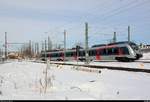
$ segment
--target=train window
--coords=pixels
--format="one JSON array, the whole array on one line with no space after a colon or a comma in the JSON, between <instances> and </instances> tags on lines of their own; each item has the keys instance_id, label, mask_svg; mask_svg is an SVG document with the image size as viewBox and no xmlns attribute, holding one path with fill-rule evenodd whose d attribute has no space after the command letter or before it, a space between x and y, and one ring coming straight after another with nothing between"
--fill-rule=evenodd
<instances>
[{"instance_id":1,"label":"train window","mask_svg":"<svg viewBox=\"0 0 150 102\"><path fill-rule=\"evenodd\" d=\"M83 56L85 56L85 51L83 51Z\"/></svg>"},{"instance_id":2,"label":"train window","mask_svg":"<svg viewBox=\"0 0 150 102\"><path fill-rule=\"evenodd\" d=\"M96 54L96 50L93 50L92 53L93 56L97 55Z\"/></svg>"},{"instance_id":3,"label":"train window","mask_svg":"<svg viewBox=\"0 0 150 102\"><path fill-rule=\"evenodd\" d=\"M50 57L50 54L47 54L47 57Z\"/></svg>"},{"instance_id":4,"label":"train window","mask_svg":"<svg viewBox=\"0 0 150 102\"><path fill-rule=\"evenodd\" d=\"M57 53L56 54L55 52L54 57L57 57Z\"/></svg>"},{"instance_id":5,"label":"train window","mask_svg":"<svg viewBox=\"0 0 150 102\"><path fill-rule=\"evenodd\" d=\"M72 56L71 55L71 52L67 52L66 55L68 57Z\"/></svg>"},{"instance_id":6,"label":"train window","mask_svg":"<svg viewBox=\"0 0 150 102\"><path fill-rule=\"evenodd\" d=\"M79 56L82 56L82 51L79 51Z\"/></svg>"},{"instance_id":7,"label":"train window","mask_svg":"<svg viewBox=\"0 0 150 102\"><path fill-rule=\"evenodd\" d=\"M68 57L69 56L69 52L66 52L66 56Z\"/></svg>"},{"instance_id":8,"label":"train window","mask_svg":"<svg viewBox=\"0 0 150 102\"><path fill-rule=\"evenodd\" d=\"M53 52L52 57L55 57L55 54Z\"/></svg>"},{"instance_id":9,"label":"train window","mask_svg":"<svg viewBox=\"0 0 150 102\"><path fill-rule=\"evenodd\" d=\"M74 53L70 52L70 57L74 55L72 54Z\"/></svg>"},{"instance_id":10,"label":"train window","mask_svg":"<svg viewBox=\"0 0 150 102\"><path fill-rule=\"evenodd\" d=\"M71 57L72 56L72 52L69 52L69 57Z\"/></svg>"},{"instance_id":11,"label":"train window","mask_svg":"<svg viewBox=\"0 0 150 102\"><path fill-rule=\"evenodd\" d=\"M71 56L73 56L73 52L71 52Z\"/></svg>"},{"instance_id":12,"label":"train window","mask_svg":"<svg viewBox=\"0 0 150 102\"><path fill-rule=\"evenodd\" d=\"M85 51L80 51L79 54L79 56L85 56Z\"/></svg>"},{"instance_id":13,"label":"train window","mask_svg":"<svg viewBox=\"0 0 150 102\"><path fill-rule=\"evenodd\" d=\"M59 53L57 53L56 56L59 57Z\"/></svg>"},{"instance_id":14,"label":"train window","mask_svg":"<svg viewBox=\"0 0 150 102\"><path fill-rule=\"evenodd\" d=\"M119 48L112 48L112 55L117 55L119 50Z\"/></svg>"},{"instance_id":15,"label":"train window","mask_svg":"<svg viewBox=\"0 0 150 102\"><path fill-rule=\"evenodd\" d=\"M122 54L129 54L129 51L127 47L122 47L120 48L122 52Z\"/></svg>"},{"instance_id":16,"label":"train window","mask_svg":"<svg viewBox=\"0 0 150 102\"><path fill-rule=\"evenodd\" d=\"M57 53L56 54L55 52L54 57L57 57Z\"/></svg>"},{"instance_id":17,"label":"train window","mask_svg":"<svg viewBox=\"0 0 150 102\"><path fill-rule=\"evenodd\" d=\"M124 49L124 54L129 54L129 51L127 47L122 48Z\"/></svg>"},{"instance_id":18,"label":"train window","mask_svg":"<svg viewBox=\"0 0 150 102\"><path fill-rule=\"evenodd\" d=\"M58 57L58 54L56 52L55 57Z\"/></svg>"},{"instance_id":19,"label":"train window","mask_svg":"<svg viewBox=\"0 0 150 102\"><path fill-rule=\"evenodd\" d=\"M42 54L42 57L45 57L45 54Z\"/></svg>"},{"instance_id":20,"label":"train window","mask_svg":"<svg viewBox=\"0 0 150 102\"><path fill-rule=\"evenodd\" d=\"M102 55L106 55L107 53L106 54L106 49L101 49L99 54Z\"/></svg>"},{"instance_id":21,"label":"train window","mask_svg":"<svg viewBox=\"0 0 150 102\"><path fill-rule=\"evenodd\" d=\"M82 51L82 56L85 56L85 51Z\"/></svg>"},{"instance_id":22,"label":"train window","mask_svg":"<svg viewBox=\"0 0 150 102\"><path fill-rule=\"evenodd\" d=\"M89 56L95 56L96 54L96 50L90 50L89 52Z\"/></svg>"},{"instance_id":23,"label":"train window","mask_svg":"<svg viewBox=\"0 0 150 102\"><path fill-rule=\"evenodd\" d=\"M79 51L79 56L83 56L83 51Z\"/></svg>"},{"instance_id":24,"label":"train window","mask_svg":"<svg viewBox=\"0 0 150 102\"><path fill-rule=\"evenodd\" d=\"M93 50L90 50L89 52L89 56L93 56Z\"/></svg>"},{"instance_id":25,"label":"train window","mask_svg":"<svg viewBox=\"0 0 150 102\"><path fill-rule=\"evenodd\" d=\"M57 57L61 57L62 54L61 53L57 53Z\"/></svg>"},{"instance_id":26,"label":"train window","mask_svg":"<svg viewBox=\"0 0 150 102\"><path fill-rule=\"evenodd\" d=\"M107 53L108 55L112 55L112 48L108 48L107 50L108 52Z\"/></svg>"},{"instance_id":27,"label":"train window","mask_svg":"<svg viewBox=\"0 0 150 102\"><path fill-rule=\"evenodd\" d=\"M138 50L140 48L134 43L130 43L130 45L134 50Z\"/></svg>"},{"instance_id":28,"label":"train window","mask_svg":"<svg viewBox=\"0 0 150 102\"><path fill-rule=\"evenodd\" d=\"M53 53L52 52L51 57L55 57L55 53Z\"/></svg>"},{"instance_id":29,"label":"train window","mask_svg":"<svg viewBox=\"0 0 150 102\"><path fill-rule=\"evenodd\" d=\"M89 56L93 56L93 50L90 50L89 52Z\"/></svg>"}]
</instances>

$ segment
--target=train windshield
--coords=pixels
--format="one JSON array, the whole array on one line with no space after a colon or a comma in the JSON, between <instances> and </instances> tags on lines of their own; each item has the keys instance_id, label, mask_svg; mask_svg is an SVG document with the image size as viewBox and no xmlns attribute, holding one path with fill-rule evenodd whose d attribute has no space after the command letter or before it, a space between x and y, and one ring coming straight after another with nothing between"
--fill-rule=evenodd
<instances>
[{"instance_id":1,"label":"train windshield","mask_svg":"<svg viewBox=\"0 0 150 102\"><path fill-rule=\"evenodd\" d=\"M130 43L130 46L135 50L139 50L139 47L134 43Z\"/></svg>"}]
</instances>

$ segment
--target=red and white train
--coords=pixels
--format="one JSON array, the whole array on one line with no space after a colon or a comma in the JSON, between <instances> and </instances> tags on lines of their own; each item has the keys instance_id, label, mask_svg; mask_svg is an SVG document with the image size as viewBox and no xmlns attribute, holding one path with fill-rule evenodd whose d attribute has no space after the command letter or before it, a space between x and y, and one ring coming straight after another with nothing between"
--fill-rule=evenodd
<instances>
[{"instance_id":1,"label":"red and white train","mask_svg":"<svg viewBox=\"0 0 150 102\"><path fill-rule=\"evenodd\" d=\"M106 45L105 44L101 45L97 45L93 46L88 50L89 60L93 61L110 60L127 61L132 61L140 59L143 56L139 48L135 43L126 41L124 42L111 43ZM63 61L64 59L65 58L65 60L74 60L85 61L85 49L77 47L78 48L71 49L67 49L65 53L64 52L63 50L60 50L41 52L41 59L44 60L49 59L53 61ZM65 57L64 56L65 54Z\"/></svg>"}]
</instances>

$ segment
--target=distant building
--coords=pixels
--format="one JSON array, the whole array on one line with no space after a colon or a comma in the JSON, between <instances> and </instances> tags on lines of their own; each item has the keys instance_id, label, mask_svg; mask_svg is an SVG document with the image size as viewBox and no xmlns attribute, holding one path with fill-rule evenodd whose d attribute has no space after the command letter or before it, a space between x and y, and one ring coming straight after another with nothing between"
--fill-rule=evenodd
<instances>
[{"instance_id":1,"label":"distant building","mask_svg":"<svg viewBox=\"0 0 150 102\"><path fill-rule=\"evenodd\" d=\"M141 43L139 46L141 49L149 49L150 47L150 45L145 45Z\"/></svg>"}]
</instances>

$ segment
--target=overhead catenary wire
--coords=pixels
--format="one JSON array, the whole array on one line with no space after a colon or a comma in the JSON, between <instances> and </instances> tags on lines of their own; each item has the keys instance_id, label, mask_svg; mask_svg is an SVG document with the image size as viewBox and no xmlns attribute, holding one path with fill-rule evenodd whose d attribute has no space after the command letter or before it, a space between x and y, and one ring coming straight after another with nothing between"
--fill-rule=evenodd
<instances>
[{"instance_id":1,"label":"overhead catenary wire","mask_svg":"<svg viewBox=\"0 0 150 102\"><path fill-rule=\"evenodd\" d=\"M143 6L143 5L148 3L148 1L145 2L141 1L143 2L135 3L133 4L135 5L129 5L125 7L122 7L122 10L121 8L117 10L117 13L116 10L112 10L110 15L108 12L108 15L101 15L101 18L98 19L102 22L106 22L107 19L107 21L111 19L110 18L112 19L112 17L116 16L120 15L119 14L123 13L132 8L136 9L134 8L138 7ZM118 25L120 26L121 23L116 22L112 24L108 23L110 24L106 23L108 24L105 23L104 25L106 26L107 25L111 26ZM117 14L118 14L118 15L117 15Z\"/></svg>"},{"instance_id":2,"label":"overhead catenary wire","mask_svg":"<svg viewBox=\"0 0 150 102\"><path fill-rule=\"evenodd\" d=\"M117 16L122 13L126 12L130 9L134 8L134 9L140 6L144 6L143 5L148 3L150 1L143 2L143 1L139 3L135 3L133 6L132 4L130 8L130 5L123 9L118 10L117 13L115 10L115 13L113 13L104 17L101 19L99 20L103 20L103 21L111 17L112 19L113 16Z\"/></svg>"},{"instance_id":3,"label":"overhead catenary wire","mask_svg":"<svg viewBox=\"0 0 150 102\"><path fill-rule=\"evenodd\" d=\"M63 26L59 27L57 28L63 28L61 27ZM69 27L68 29L70 29ZM117 9L118 9L118 8L117 7ZM66 24L65 25L66 27Z\"/></svg>"},{"instance_id":4,"label":"overhead catenary wire","mask_svg":"<svg viewBox=\"0 0 150 102\"><path fill-rule=\"evenodd\" d=\"M144 2L146 1L142 2L144 1L140 2L139 0L136 0L129 2L124 5L120 7L118 7L110 11L105 13L105 15L104 15L99 19L102 20L104 21L102 22L106 22L106 20L110 20L110 17L115 16L117 16L122 13L129 11L129 9L135 8L141 6L142 6L147 3ZM67 27L65 29L68 29L66 30L71 29L76 29L72 26L73 27L69 27L67 28L68 24L69 25L73 25L72 24L67 22L73 22L73 20L71 21L67 21L65 25L65 23L60 26L55 28L55 29L59 30L56 28L63 29L65 28L63 27ZM118 22L115 24L112 25L116 25ZM94 32L91 32L88 34L92 33ZM77 25L76 27L78 27ZM118 34L120 34L119 32ZM113 32L112 33L113 35Z\"/></svg>"}]
</instances>

